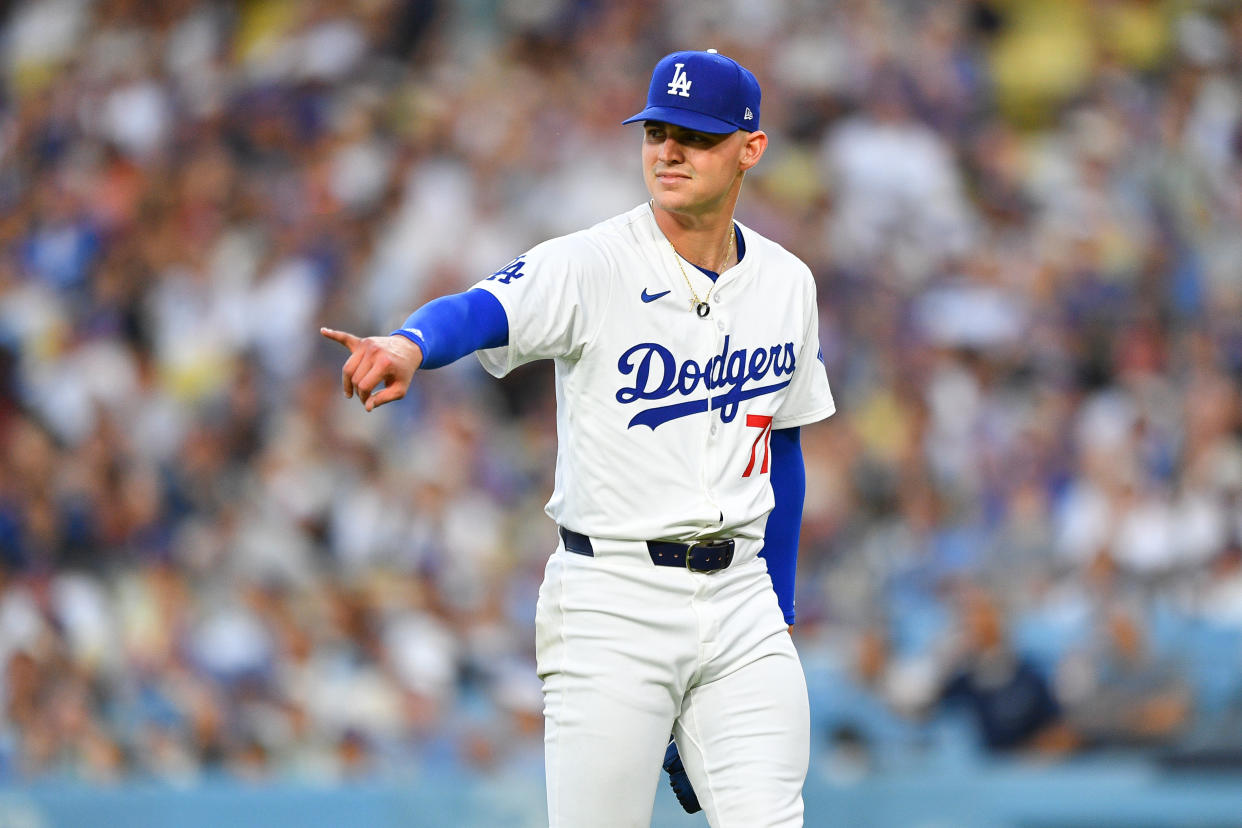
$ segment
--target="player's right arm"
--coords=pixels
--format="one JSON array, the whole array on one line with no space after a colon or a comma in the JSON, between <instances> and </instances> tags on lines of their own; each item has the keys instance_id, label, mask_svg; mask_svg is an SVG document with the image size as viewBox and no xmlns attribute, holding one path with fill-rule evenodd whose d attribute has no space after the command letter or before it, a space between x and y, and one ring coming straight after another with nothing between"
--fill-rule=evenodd
<instances>
[{"instance_id":1,"label":"player's right arm","mask_svg":"<svg viewBox=\"0 0 1242 828\"><path fill-rule=\"evenodd\" d=\"M377 336L362 338L350 333L324 327L319 330L322 335L346 347L351 352L342 369L343 392L348 399L356 395L368 411L404 396L415 373L423 362L423 352L413 341L397 336ZM380 393L373 393L381 382L385 385Z\"/></svg>"},{"instance_id":2,"label":"player's right arm","mask_svg":"<svg viewBox=\"0 0 1242 828\"><path fill-rule=\"evenodd\" d=\"M361 338L347 332L321 327L321 334L347 347L351 351L342 371L343 390L347 398L357 395L368 411L405 396L415 372L421 368L432 369L446 365L476 350L504 345L508 339L507 317L501 303L487 291L472 289L464 293L441 297L418 309L392 335ZM381 382L385 387L376 392Z\"/></svg>"},{"instance_id":3,"label":"player's right arm","mask_svg":"<svg viewBox=\"0 0 1242 828\"><path fill-rule=\"evenodd\" d=\"M368 411L405 396L415 371L443 366L476 351L487 371L501 377L516 366L535 359L577 354L590 338L587 318L602 319L602 313L590 313L608 301L611 281L597 276L607 272L608 262L601 250L575 235L541 243L463 293L442 297L422 306L388 337L360 338L352 334L325 328L320 333L351 350L342 372L343 390L347 397L358 396Z\"/></svg>"}]
</instances>

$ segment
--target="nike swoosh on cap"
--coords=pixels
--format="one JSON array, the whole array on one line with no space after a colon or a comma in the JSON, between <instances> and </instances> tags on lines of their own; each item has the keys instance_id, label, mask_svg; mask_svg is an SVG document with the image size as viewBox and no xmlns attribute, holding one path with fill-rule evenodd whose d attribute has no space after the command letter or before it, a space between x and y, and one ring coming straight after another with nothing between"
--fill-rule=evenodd
<instances>
[{"instance_id":1,"label":"nike swoosh on cap","mask_svg":"<svg viewBox=\"0 0 1242 828\"><path fill-rule=\"evenodd\" d=\"M649 303L658 299L666 295L672 291L670 290L666 290L662 292L654 294L649 294L646 288L644 288L640 297L644 303Z\"/></svg>"}]
</instances>

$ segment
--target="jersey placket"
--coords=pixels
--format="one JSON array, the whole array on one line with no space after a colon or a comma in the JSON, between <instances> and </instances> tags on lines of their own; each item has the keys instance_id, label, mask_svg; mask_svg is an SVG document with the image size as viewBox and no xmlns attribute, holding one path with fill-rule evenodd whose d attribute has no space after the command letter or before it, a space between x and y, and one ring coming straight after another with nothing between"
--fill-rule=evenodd
<instances>
[{"instance_id":1,"label":"jersey placket","mask_svg":"<svg viewBox=\"0 0 1242 828\"><path fill-rule=\"evenodd\" d=\"M718 527L724 525L725 519L718 492L710 485L709 480L719 479L716 470L725 463L720 452L727 450L727 442L720 409L715 408L714 403L717 392L724 393L728 392L728 384L723 384L715 389L707 388L708 408L708 423L704 440L704 461L700 469L701 483L704 493L719 517ZM718 279L711 314L701 321L710 326L708 335L713 343L708 360L704 362L706 368L712 357L723 353L730 317L727 307L721 298L719 281L725 278L722 274ZM727 371L727 360L723 370Z\"/></svg>"},{"instance_id":2,"label":"jersey placket","mask_svg":"<svg viewBox=\"0 0 1242 828\"><path fill-rule=\"evenodd\" d=\"M714 397L736 390L732 383L724 382L719 386L708 391L710 418L701 473L704 479L704 489L719 518L721 527L733 525L737 514L725 514L725 504L736 504L735 493L730 493L730 488L735 482L732 476L739 472L729 470L736 466L736 454L740 446L738 434L746 420L744 411L748 403L739 403L735 415L728 424L723 421L724 406L713 409ZM748 343L737 338L734 310L743 313L754 298L744 286L748 283L750 262L739 264L719 276L713 297L712 312L705 321L711 324L710 332L714 342L713 355L724 354L727 339L730 352L747 347ZM723 376L728 377L729 359L725 353ZM717 487L713 488L707 484L708 479L716 481Z\"/></svg>"}]
</instances>

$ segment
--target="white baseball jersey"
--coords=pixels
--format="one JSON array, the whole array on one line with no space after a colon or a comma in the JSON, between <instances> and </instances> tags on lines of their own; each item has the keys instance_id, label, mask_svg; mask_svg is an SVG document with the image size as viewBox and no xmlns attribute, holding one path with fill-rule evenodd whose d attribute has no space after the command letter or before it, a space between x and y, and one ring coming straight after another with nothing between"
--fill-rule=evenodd
<instances>
[{"instance_id":1,"label":"white baseball jersey","mask_svg":"<svg viewBox=\"0 0 1242 828\"><path fill-rule=\"evenodd\" d=\"M740 224L746 256L715 281L675 254L647 203L585 230L541 243L477 285L497 297L508 316L509 344L477 353L484 367L498 378L525 362L547 357L555 361L558 443L555 489L545 511L560 525L592 537L636 540L729 537L761 538L773 503L768 456L770 430L800 426L828 417L836 410L819 352L815 282L808 268L791 253ZM710 314L702 319L692 311L689 278L698 297L710 296Z\"/></svg>"}]
</instances>

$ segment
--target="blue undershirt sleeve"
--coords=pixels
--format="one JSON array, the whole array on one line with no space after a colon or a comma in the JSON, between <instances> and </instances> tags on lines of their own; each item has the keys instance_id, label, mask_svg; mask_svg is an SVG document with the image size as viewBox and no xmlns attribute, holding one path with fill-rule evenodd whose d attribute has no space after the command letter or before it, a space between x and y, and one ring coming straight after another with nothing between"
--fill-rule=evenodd
<instances>
[{"instance_id":1,"label":"blue undershirt sleeve","mask_svg":"<svg viewBox=\"0 0 1242 828\"><path fill-rule=\"evenodd\" d=\"M766 561L771 579L787 624L795 624L795 578L799 539L806 485L805 466L800 443L800 429L794 428L773 430L770 443L771 455L771 484L775 500L775 504L767 520L763 547L760 554Z\"/></svg>"},{"instance_id":2,"label":"blue undershirt sleeve","mask_svg":"<svg viewBox=\"0 0 1242 828\"><path fill-rule=\"evenodd\" d=\"M413 313L401 328L391 333L409 339L418 345L423 354L421 369L433 369L447 365L477 350L497 347L508 344L508 327L507 316L500 301L491 293L478 287L462 293L441 297L424 305Z\"/></svg>"}]
</instances>

